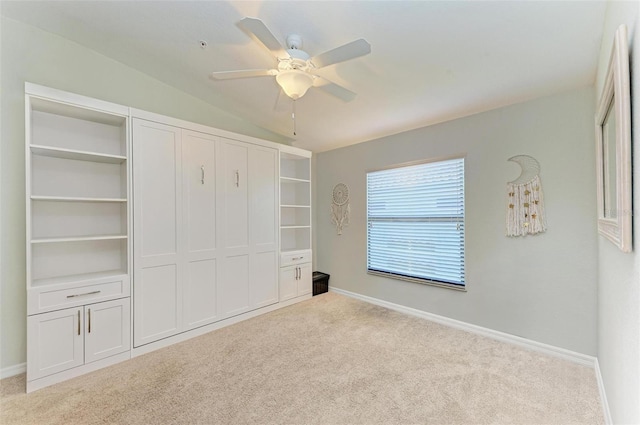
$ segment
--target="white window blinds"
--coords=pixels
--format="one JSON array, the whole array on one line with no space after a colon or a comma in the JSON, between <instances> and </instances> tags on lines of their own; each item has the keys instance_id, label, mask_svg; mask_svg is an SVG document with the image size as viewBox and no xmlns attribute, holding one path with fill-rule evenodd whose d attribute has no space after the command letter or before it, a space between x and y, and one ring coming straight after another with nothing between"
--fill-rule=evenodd
<instances>
[{"instance_id":1,"label":"white window blinds","mask_svg":"<svg viewBox=\"0 0 640 425\"><path fill-rule=\"evenodd\" d=\"M460 287L465 286L464 223L464 157L372 172L367 173L367 217L368 221L367 264L368 272L399 278Z\"/></svg>"}]
</instances>

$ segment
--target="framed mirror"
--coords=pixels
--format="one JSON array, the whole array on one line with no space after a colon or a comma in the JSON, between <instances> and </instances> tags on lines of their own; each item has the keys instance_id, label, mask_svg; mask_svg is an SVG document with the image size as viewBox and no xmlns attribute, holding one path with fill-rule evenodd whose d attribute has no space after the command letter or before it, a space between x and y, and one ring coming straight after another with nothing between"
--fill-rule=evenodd
<instances>
[{"instance_id":1,"label":"framed mirror","mask_svg":"<svg viewBox=\"0 0 640 425\"><path fill-rule=\"evenodd\" d=\"M595 118L596 130L597 154L598 230L600 234L607 238L624 252L632 252L632 190L631 145L630 87L628 42L627 27L622 25L616 30L610 61L603 88L598 104Z\"/></svg>"}]
</instances>

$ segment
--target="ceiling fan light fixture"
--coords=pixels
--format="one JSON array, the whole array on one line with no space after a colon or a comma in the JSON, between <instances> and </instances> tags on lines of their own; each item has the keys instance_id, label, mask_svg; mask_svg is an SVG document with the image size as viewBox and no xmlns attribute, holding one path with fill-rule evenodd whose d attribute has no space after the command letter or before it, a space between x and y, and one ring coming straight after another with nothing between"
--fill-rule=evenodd
<instances>
[{"instance_id":1,"label":"ceiling fan light fixture","mask_svg":"<svg viewBox=\"0 0 640 425\"><path fill-rule=\"evenodd\" d=\"M313 76L307 72L295 69L287 70L280 71L276 77L276 80L283 90L285 94L294 100L296 100L303 96L313 84Z\"/></svg>"}]
</instances>

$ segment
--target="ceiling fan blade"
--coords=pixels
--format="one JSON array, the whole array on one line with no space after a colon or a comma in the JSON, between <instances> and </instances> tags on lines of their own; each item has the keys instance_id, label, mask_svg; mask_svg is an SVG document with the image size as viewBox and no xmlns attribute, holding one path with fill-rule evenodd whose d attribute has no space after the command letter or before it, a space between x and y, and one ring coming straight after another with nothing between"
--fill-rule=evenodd
<instances>
[{"instance_id":1,"label":"ceiling fan blade","mask_svg":"<svg viewBox=\"0 0 640 425\"><path fill-rule=\"evenodd\" d=\"M289 56L287 52L282 45L273 34L261 20L256 18L246 17L239 21L237 25L246 32L254 36L257 41L258 41L274 54L278 58L288 58Z\"/></svg>"},{"instance_id":2,"label":"ceiling fan blade","mask_svg":"<svg viewBox=\"0 0 640 425\"><path fill-rule=\"evenodd\" d=\"M314 84L314 86L324 91L329 94L334 96L346 102L354 100L357 94L337 84L330 81L323 77L316 76L316 81L320 81L324 84Z\"/></svg>"},{"instance_id":3,"label":"ceiling fan blade","mask_svg":"<svg viewBox=\"0 0 640 425\"><path fill-rule=\"evenodd\" d=\"M354 41L333 49L311 58L311 62L318 68L320 68L369 54L371 51L371 46L365 39L359 39Z\"/></svg>"},{"instance_id":4,"label":"ceiling fan blade","mask_svg":"<svg viewBox=\"0 0 640 425\"><path fill-rule=\"evenodd\" d=\"M277 70L273 69L256 69L254 70L248 70L226 71L214 72L210 74L210 79L221 80L245 78L268 76L273 76L277 74Z\"/></svg>"}]
</instances>

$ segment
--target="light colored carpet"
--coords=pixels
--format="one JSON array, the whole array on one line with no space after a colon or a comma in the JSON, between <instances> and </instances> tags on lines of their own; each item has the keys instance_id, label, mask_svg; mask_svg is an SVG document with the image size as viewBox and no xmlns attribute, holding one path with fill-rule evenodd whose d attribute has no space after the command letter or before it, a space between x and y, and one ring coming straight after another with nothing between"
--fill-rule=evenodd
<instances>
[{"instance_id":1,"label":"light colored carpet","mask_svg":"<svg viewBox=\"0 0 640 425\"><path fill-rule=\"evenodd\" d=\"M504 424L602 424L603 420L594 371L589 368L420 319L329 292L303 302L30 394L24 394L24 375L1 380L0 424L14 424Z\"/></svg>"}]
</instances>

